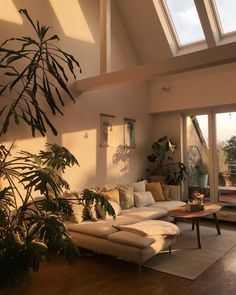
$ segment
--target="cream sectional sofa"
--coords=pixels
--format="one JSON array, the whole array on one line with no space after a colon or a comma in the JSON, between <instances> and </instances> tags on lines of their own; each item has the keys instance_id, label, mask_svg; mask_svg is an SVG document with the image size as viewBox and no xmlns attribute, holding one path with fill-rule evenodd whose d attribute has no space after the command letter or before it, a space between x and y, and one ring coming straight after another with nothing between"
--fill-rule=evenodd
<instances>
[{"instance_id":1,"label":"cream sectional sofa","mask_svg":"<svg viewBox=\"0 0 236 295\"><path fill-rule=\"evenodd\" d=\"M117 257L121 257L139 264L143 263L147 260L163 250L168 249L176 240L176 235L161 234L153 236L141 236L135 233L124 231L119 231L116 226L123 225L131 225L146 220L165 220L167 216L167 211L169 210L185 204L186 203L180 201L180 195L175 193L171 194L173 188L170 187L170 200L168 201L156 202L148 207L140 207L138 208L134 207L126 210L122 210L121 213L115 220L111 219L100 219L96 222L90 221L85 221L81 223L66 222L67 227L73 239L76 243L78 247L84 248Z\"/></svg>"}]
</instances>

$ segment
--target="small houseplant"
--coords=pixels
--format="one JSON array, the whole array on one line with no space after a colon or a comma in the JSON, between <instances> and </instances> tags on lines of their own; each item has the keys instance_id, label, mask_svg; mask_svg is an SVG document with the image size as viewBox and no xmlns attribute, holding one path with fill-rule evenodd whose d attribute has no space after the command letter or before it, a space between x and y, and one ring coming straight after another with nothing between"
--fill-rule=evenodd
<instances>
[{"instance_id":1,"label":"small houseplant","mask_svg":"<svg viewBox=\"0 0 236 295\"><path fill-rule=\"evenodd\" d=\"M196 173L197 171L198 186L201 188L203 188L207 186L208 180L208 165L204 162L202 158L199 158L197 162L195 163Z\"/></svg>"},{"instance_id":2,"label":"small houseplant","mask_svg":"<svg viewBox=\"0 0 236 295\"><path fill-rule=\"evenodd\" d=\"M185 165L181 162L175 162L172 157L172 156L176 149L176 146L171 139L166 136L160 138L151 145L152 150L151 154L146 157L151 164L151 166L146 170L149 176L149 180L153 178L162 181L167 184L174 185L180 185L185 178L187 174L187 169Z\"/></svg>"}]
</instances>

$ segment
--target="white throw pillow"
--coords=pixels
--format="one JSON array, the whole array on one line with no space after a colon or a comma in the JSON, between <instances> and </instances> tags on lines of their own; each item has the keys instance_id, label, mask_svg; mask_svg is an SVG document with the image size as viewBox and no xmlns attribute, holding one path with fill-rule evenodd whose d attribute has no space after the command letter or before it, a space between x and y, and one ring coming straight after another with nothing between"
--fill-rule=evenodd
<instances>
[{"instance_id":1,"label":"white throw pillow","mask_svg":"<svg viewBox=\"0 0 236 295\"><path fill-rule=\"evenodd\" d=\"M99 204L96 208L99 215L102 219L110 219L114 218L112 216L107 214L107 212L105 212L104 208L102 208ZM115 212L116 216L120 215L121 213L121 208L119 204L115 201L111 200L109 200L110 205L112 206Z\"/></svg>"},{"instance_id":2,"label":"white throw pillow","mask_svg":"<svg viewBox=\"0 0 236 295\"><path fill-rule=\"evenodd\" d=\"M141 181L133 183L133 186L134 192L144 192L146 191L145 186L145 185L147 182L148 181L144 180L142 181Z\"/></svg>"},{"instance_id":3,"label":"white throw pillow","mask_svg":"<svg viewBox=\"0 0 236 295\"><path fill-rule=\"evenodd\" d=\"M153 197L151 192L147 191L148 192L135 192L134 195L135 206L138 207L146 207L151 205L155 203L155 201Z\"/></svg>"}]
</instances>

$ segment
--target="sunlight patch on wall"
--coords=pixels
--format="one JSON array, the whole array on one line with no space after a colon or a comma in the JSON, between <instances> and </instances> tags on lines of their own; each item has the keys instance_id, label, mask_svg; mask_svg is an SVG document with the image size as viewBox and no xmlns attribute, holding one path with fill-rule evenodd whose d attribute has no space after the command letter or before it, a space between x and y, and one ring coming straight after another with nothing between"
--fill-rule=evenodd
<instances>
[{"instance_id":1,"label":"sunlight patch on wall","mask_svg":"<svg viewBox=\"0 0 236 295\"><path fill-rule=\"evenodd\" d=\"M74 38L91 43L95 43L95 41L90 30L87 22L81 8L78 0L66 0L68 1L60 0L49 0L50 3L63 30L66 36Z\"/></svg>"},{"instance_id":2,"label":"sunlight patch on wall","mask_svg":"<svg viewBox=\"0 0 236 295\"><path fill-rule=\"evenodd\" d=\"M15 141L15 142L11 150L11 154L14 158L14 156L19 156L19 152L23 150L29 152L33 154L37 154L40 150L45 150L45 144L47 141L46 137L35 137L37 138L20 139ZM25 196L25 191L22 185L17 185L18 190L22 196ZM5 142L0 142L8 149L12 145L12 141L7 141ZM35 197L39 196L39 192L37 190L36 192L32 191L32 196ZM22 205L21 201L19 197L17 197L17 204L18 206ZM4 181L4 186L8 186L9 185L6 179Z\"/></svg>"},{"instance_id":3,"label":"sunlight patch on wall","mask_svg":"<svg viewBox=\"0 0 236 295\"><path fill-rule=\"evenodd\" d=\"M62 134L61 141L62 146L66 147L77 159L81 167L76 166L69 168L65 171L65 179L69 182L71 190L75 190L77 191L83 189L87 184L91 184L95 182L95 180L97 173L96 169L97 159L97 133L96 129L89 129L91 130L86 130L75 132L66 133Z\"/></svg>"},{"instance_id":4,"label":"sunlight patch on wall","mask_svg":"<svg viewBox=\"0 0 236 295\"><path fill-rule=\"evenodd\" d=\"M22 16L21 18L20 14L17 9L12 0L8 0L6 1L1 1L0 17L0 21L1 20L13 23L22 25L23 23Z\"/></svg>"}]
</instances>

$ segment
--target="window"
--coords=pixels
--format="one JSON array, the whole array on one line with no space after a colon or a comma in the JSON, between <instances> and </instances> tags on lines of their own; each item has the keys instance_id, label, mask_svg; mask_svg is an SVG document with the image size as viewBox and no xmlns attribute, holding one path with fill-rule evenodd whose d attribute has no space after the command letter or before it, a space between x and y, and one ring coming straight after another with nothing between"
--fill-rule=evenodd
<instances>
[{"instance_id":1,"label":"window","mask_svg":"<svg viewBox=\"0 0 236 295\"><path fill-rule=\"evenodd\" d=\"M193 0L163 0L162 2L164 8L175 38L179 47L182 47L194 43L201 41L205 39L198 14Z\"/></svg>"},{"instance_id":2,"label":"window","mask_svg":"<svg viewBox=\"0 0 236 295\"><path fill-rule=\"evenodd\" d=\"M215 14L216 18L220 31L221 35L223 35L228 34L232 32L236 32L236 1L234 0L212 0L213 7L215 11Z\"/></svg>"}]
</instances>

